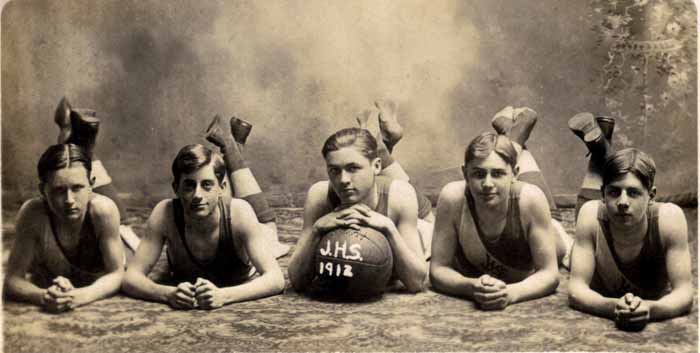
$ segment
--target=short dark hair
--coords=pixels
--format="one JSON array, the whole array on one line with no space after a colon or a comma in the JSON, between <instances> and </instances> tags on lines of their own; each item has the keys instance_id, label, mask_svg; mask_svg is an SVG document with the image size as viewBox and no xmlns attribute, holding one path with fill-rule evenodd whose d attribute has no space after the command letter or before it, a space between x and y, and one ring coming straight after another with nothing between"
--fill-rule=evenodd
<instances>
[{"instance_id":1,"label":"short dark hair","mask_svg":"<svg viewBox=\"0 0 700 353\"><path fill-rule=\"evenodd\" d=\"M54 172L61 169L70 167L75 164L80 164L86 169L88 180L91 176L92 161L86 150L79 146L74 144L57 144L49 147L41 156L38 163L37 168L38 175L41 183L47 183Z\"/></svg>"},{"instance_id":2,"label":"short dark hair","mask_svg":"<svg viewBox=\"0 0 700 353\"><path fill-rule=\"evenodd\" d=\"M172 172L174 179L174 184L179 186L180 178L183 173L192 173L213 162L214 173L221 186L226 175L226 167L221 155L200 144L191 144L184 147L179 151L172 164Z\"/></svg>"},{"instance_id":3,"label":"short dark hair","mask_svg":"<svg viewBox=\"0 0 700 353\"><path fill-rule=\"evenodd\" d=\"M654 181L656 170L655 162L649 155L635 148L626 148L613 154L606 159L604 166L602 178L603 187L613 182L628 173L631 173L636 176L649 192L654 186Z\"/></svg>"},{"instance_id":4,"label":"short dark hair","mask_svg":"<svg viewBox=\"0 0 700 353\"><path fill-rule=\"evenodd\" d=\"M322 149L322 154L325 159L328 153L338 150L345 147L355 147L364 156L369 160L373 160L378 157L377 146L376 140L368 130L354 127L339 130L328 138L325 142Z\"/></svg>"},{"instance_id":5,"label":"short dark hair","mask_svg":"<svg viewBox=\"0 0 700 353\"><path fill-rule=\"evenodd\" d=\"M464 162L465 166L470 162L476 159L483 159L488 157L492 151L494 152L502 158L511 168L515 168L517 161L517 152L510 139L503 135L499 135L492 132L484 132L473 139L469 144L465 151Z\"/></svg>"}]
</instances>

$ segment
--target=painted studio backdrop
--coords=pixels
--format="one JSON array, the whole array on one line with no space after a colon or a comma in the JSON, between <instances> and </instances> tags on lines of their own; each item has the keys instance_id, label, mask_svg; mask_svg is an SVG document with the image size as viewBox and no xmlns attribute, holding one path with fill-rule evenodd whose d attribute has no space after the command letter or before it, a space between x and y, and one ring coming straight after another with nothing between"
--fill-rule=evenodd
<instances>
[{"instance_id":1,"label":"painted studio backdrop","mask_svg":"<svg viewBox=\"0 0 700 353\"><path fill-rule=\"evenodd\" d=\"M658 162L660 195L692 191L697 184L696 54L695 9L691 1L535 1L525 4L509 1L382 1L350 2L130 1L27 1L10 2L2 12L2 189L6 202L36 193L35 166L41 151L56 141L57 130L51 118L58 101L65 95L74 106L96 109L102 122L97 151L118 187L133 204L170 195L170 163L181 145L203 142L203 133L214 114L241 117L255 124L246 151L250 165L271 198L282 197L287 190L298 191L325 177L320 150L323 140L338 128L355 125L354 115L378 98L389 97L399 102L399 118L407 133L394 154L421 187L436 192L448 181L458 179L464 148L470 139L490 127L490 118L505 105L528 106L539 112L539 121L528 143L555 194L576 194L586 165L586 147L567 129L566 120L582 110L617 118L614 147L635 146L649 152Z\"/></svg>"}]
</instances>

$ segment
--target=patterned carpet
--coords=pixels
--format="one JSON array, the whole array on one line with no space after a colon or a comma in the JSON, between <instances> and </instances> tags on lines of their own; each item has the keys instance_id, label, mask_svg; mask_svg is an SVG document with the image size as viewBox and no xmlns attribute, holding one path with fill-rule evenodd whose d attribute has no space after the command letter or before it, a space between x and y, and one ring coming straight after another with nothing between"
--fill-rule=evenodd
<instances>
[{"instance_id":1,"label":"patterned carpet","mask_svg":"<svg viewBox=\"0 0 700 353\"><path fill-rule=\"evenodd\" d=\"M4 352L182 352L285 351L601 351L698 352L698 317L697 302L690 315L650 325L643 331L635 334L617 331L611 321L583 314L567 307L567 272L562 272L560 285L556 294L539 300L514 305L501 312L484 312L476 310L470 302L429 291L419 294L389 293L376 302L352 304L317 302L298 295L288 288L284 294L253 302L235 304L213 311L174 311L166 305L131 299L121 295L60 315L47 314L32 306L11 302L4 303ZM284 242L294 245L301 227L300 209L278 209L280 234ZM697 209L687 210L691 230L693 273L697 279ZM148 213L147 209L130 209L130 215L136 218L135 230L142 235L144 220ZM561 215L568 231L572 230L572 210L564 210ZM6 223L3 227L5 245L14 235L13 225ZM285 272L289 259L289 254L280 260Z\"/></svg>"}]
</instances>

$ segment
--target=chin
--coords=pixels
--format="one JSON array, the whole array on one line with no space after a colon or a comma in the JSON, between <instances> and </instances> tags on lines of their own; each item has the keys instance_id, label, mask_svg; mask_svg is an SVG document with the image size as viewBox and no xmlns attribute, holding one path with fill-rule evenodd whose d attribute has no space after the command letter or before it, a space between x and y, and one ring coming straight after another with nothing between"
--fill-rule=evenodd
<instances>
[{"instance_id":1,"label":"chin","mask_svg":"<svg viewBox=\"0 0 700 353\"><path fill-rule=\"evenodd\" d=\"M499 197L495 197L497 198L486 199L482 198L481 201L482 204L486 206L493 207L500 205L503 201L504 200Z\"/></svg>"},{"instance_id":2,"label":"chin","mask_svg":"<svg viewBox=\"0 0 700 353\"><path fill-rule=\"evenodd\" d=\"M83 214L69 214L65 216L64 219L68 221L76 221L81 219L82 215Z\"/></svg>"},{"instance_id":3,"label":"chin","mask_svg":"<svg viewBox=\"0 0 700 353\"><path fill-rule=\"evenodd\" d=\"M341 199L341 205L348 206L350 206L356 204L360 201L360 199L356 197L347 197L349 198Z\"/></svg>"},{"instance_id":4,"label":"chin","mask_svg":"<svg viewBox=\"0 0 700 353\"><path fill-rule=\"evenodd\" d=\"M206 218L211 216L212 215L212 211L208 209L204 210L192 210L188 213L191 217L200 218Z\"/></svg>"}]
</instances>

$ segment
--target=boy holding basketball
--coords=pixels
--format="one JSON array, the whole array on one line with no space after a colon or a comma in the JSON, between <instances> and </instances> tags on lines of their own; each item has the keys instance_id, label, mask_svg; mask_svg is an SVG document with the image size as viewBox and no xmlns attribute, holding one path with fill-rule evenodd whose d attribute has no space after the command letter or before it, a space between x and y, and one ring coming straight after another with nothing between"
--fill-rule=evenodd
<instances>
[{"instance_id":1,"label":"boy holding basketball","mask_svg":"<svg viewBox=\"0 0 700 353\"><path fill-rule=\"evenodd\" d=\"M329 180L316 183L309 190L304 209L304 222L301 236L289 265L290 280L295 290L302 292L309 289L317 270L314 266L315 252L323 235L334 229L345 227L354 228L365 226L381 232L389 242L393 256L393 271L409 292L423 291L427 270L421 237L418 227L419 204L415 189L402 177L392 179L391 175L406 175L398 164L390 158L385 141L375 139L368 130L361 128L347 128L339 131L328 138L324 144L322 151L326 164ZM380 127L387 132L391 126L380 121ZM367 121L367 115L358 119L362 125ZM381 167L390 160L388 168ZM387 109L379 103L380 109Z\"/></svg>"}]
</instances>

